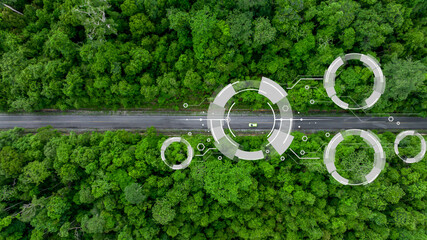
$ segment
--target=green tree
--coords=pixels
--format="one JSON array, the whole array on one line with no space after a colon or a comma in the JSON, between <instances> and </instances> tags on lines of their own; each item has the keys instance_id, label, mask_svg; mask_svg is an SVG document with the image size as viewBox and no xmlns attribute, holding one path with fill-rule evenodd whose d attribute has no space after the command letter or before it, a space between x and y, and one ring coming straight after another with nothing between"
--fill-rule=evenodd
<instances>
[{"instance_id":1,"label":"green tree","mask_svg":"<svg viewBox=\"0 0 427 240\"><path fill-rule=\"evenodd\" d=\"M148 17L142 13L138 13L138 14L131 16L129 20L129 25L131 33L134 38L140 38L147 35L155 30L154 24L150 21Z\"/></svg>"},{"instance_id":2,"label":"green tree","mask_svg":"<svg viewBox=\"0 0 427 240\"><path fill-rule=\"evenodd\" d=\"M178 93L177 90L177 89L179 85L173 73L167 73L162 76L158 78L157 77L157 82L159 90L161 93L162 101L164 101L168 98L174 96Z\"/></svg>"},{"instance_id":3,"label":"green tree","mask_svg":"<svg viewBox=\"0 0 427 240\"><path fill-rule=\"evenodd\" d=\"M204 188L212 197L218 201L223 204L227 204L229 202L238 202L239 191L247 191L252 183L249 166L244 166L240 161L238 166L233 166L230 161L212 161L207 163L206 164L207 170L205 174L204 183Z\"/></svg>"},{"instance_id":4,"label":"green tree","mask_svg":"<svg viewBox=\"0 0 427 240\"><path fill-rule=\"evenodd\" d=\"M48 202L46 207L48 211L47 213L50 218L54 219L58 219L66 213L69 208L69 204L67 203L66 199L56 196L49 198L49 202Z\"/></svg>"},{"instance_id":5,"label":"green tree","mask_svg":"<svg viewBox=\"0 0 427 240\"><path fill-rule=\"evenodd\" d=\"M120 7L122 11L123 15L127 16L131 16L138 12L138 10L139 10L135 0L125 0L120 6Z\"/></svg>"},{"instance_id":6,"label":"green tree","mask_svg":"<svg viewBox=\"0 0 427 240\"><path fill-rule=\"evenodd\" d=\"M402 59L395 59L388 63L384 64L383 72L386 77L386 87L387 89L382 97L383 97L389 101L392 99L398 101L406 101L409 95L421 87L425 85L425 73L427 69L426 65L418 61L414 61L410 59L406 60Z\"/></svg>"},{"instance_id":7,"label":"green tree","mask_svg":"<svg viewBox=\"0 0 427 240\"><path fill-rule=\"evenodd\" d=\"M44 162L35 161L27 164L23 169L23 173L24 174L20 175L20 180L24 183L33 183L37 185L41 183L47 178L51 175L51 173L48 169L46 162Z\"/></svg>"},{"instance_id":8,"label":"green tree","mask_svg":"<svg viewBox=\"0 0 427 240\"><path fill-rule=\"evenodd\" d=\"M143 49L135 49L130 52L132 59L125 69L125 73L128 75L135 75L139 73L144 69L147 68L152 60L152 58L150 54L147 50Z\"/></svg>"},{"instance_id":9,"label":"green tree","mask_svg":"<svg viewBox=\"0 0 427 240\"><path fill-rule=\"evenodd\" d=\"M254 22L254 45L257 46L263 45L271 42L275 40L276 34L276 29L272 26L271 25L270 20L266 18L260 17L261 18L257 18Z\"/></svg>"},{"instance_id":10,"label":"green tree","mask_svg":"<svg viewBox=\"0 0 427 240\"><path fill-rule=\"evenodd\" d=\"M115 23L113 19L106 17L106 12L110 7L107 1L99 0L86 0L83 4L79 6L74 8L73 11L82 23L85 28L88 39L93 40L103 40L106 35L114 34L117 32L116 28L117 24Z\"/></svg>"},{"instance_id":11,"label":"green tree","mask_svg":"<svg viewBox=\"0 0 427 240\"><path fill-rule=\"evenodd\" d=\"M253 14L252 12L247 12L243 13L233 12L235 13L229 15L227 19L227 23L229 26L230 30L230 35L233 40L237 44L241 44L244 46L248 46L252 43L251 38L253 34L251 20L252 22Z\"/></svg>"},{"instance_id":12,"label":"green tree","mask_svg":"<svg viewBox=\"0 0 427 240\"><path fill-rule=\"evenodd\" d=\"M192 70L188 70L186 74L183 82L184 86L188 87L189 88L193 91L195 91L198 89L200 89L201 83L202 83L200 75Z\"/></svg>"},{"instance_id":13,"label":"green tree","mask_svg":"<svg viewBox=\"0 0 427 240\"><path fill-rule=\"evenodd\" d=\"M208 6L204 6L204 8L194 13L191 18L190 23L193 39L193 46L196 58L202 61L205 57L205 51L208 47L208 42L213 36L213 30L216 25L216 17L212 13Z\"/></svg>"},{"instance_id":14,"label":"green tree","mask_svg":"<svg viewBox=\"0 0 427 240\"><path fill-rule=\"evenodd\" d=\"M4 146L0 152L0 174L4 175L7 177L14 177L18 176L18 174L22 172L22 167L24 166L25 162L25 161L22 155L18 153L15 149L9 146Z\"/></svg>"},{"instance_id":15,"label":"green tree","mask_svg":"<svg viewBox=\"0 0 427 240\"><path fill-rule=\"evenodd\" d=\"M373 9L360 9L354 24L354 29L356 33L356 41L360 42L362 49L367 50L378 47L385 42L387 36L393 32L393 28L389 24L385 22L381 14L380 14Z\"/></svg>"},{"instance_id":16,"label":"green tree","mask_svg":"<svg viewBox=\"0 0 427 240\"><path fill-rule=\"evenodd\" d=\"M82 218L81 223L83 230L88 233L103 233L104 231L106 222L105 219L98 214L97 214L90 218L86 215Z\"/></svg>"},{"instance_id":17,"label":"green tree","mask_svg":"<svg viewBox=\"0 0 427 240\"><path fill-rule=\"evenodd\" d=\"M78 193L80 203L92 203L95 199L91 192L91 191L90 187L83 185L81 185L81 188L79 192Z\"/></svg>"}]
</instances>

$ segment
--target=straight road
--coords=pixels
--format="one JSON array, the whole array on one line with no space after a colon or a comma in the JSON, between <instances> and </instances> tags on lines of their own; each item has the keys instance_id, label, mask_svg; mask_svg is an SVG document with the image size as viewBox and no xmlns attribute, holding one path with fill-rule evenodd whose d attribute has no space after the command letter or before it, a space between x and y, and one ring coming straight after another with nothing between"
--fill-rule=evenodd
<instances>
[{"instance_id":1,"label":"straight road","mask_svg":"<svg viewBox=\"0 0 427 240\"><path fill-rule=\"evenodd\" d=\"M207 130L207 126L206 115L146 115L142 114L122 115L108 115L56 114L0 114L0 129L10 129L16 127L34 129L50 125L58 129L78 129L85 130L96 129L100 130L117 129L139 129L143 130L152 126L158 129L183 130ZM325 130L354 129L411 129L416 130L427 129L427 118L413 117L394 117L392 122L386 117L312 117L294 116L293 125L293 130L310 130L314 131ZM273 126L273 121L276 129L280 120L274 120L273 116L267 115L231 115L229 124L232 130L242 130L249 129L249 123L258 123L258 130L270 130ZM224 128L228 127L226 121L224 121Z\"/></svg>"}]
</instances>

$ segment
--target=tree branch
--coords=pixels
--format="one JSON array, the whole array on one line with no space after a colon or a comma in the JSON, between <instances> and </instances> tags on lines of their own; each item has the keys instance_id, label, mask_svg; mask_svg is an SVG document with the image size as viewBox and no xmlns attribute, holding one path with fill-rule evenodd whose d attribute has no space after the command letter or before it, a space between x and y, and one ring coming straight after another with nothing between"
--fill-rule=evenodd
<instances>
[{"instance_id":1,"label":"tree branch","mask_svg":"<svg viewBox=\"0 0 427 240\"><path fill-rule=\"evenodd\" d=\"M21 14L19 15L24 15L24 14L16 10L10 6L6 4L2 3L3 5L4 6L8 8L16 13Z\"/></svg>"}]
</instances>

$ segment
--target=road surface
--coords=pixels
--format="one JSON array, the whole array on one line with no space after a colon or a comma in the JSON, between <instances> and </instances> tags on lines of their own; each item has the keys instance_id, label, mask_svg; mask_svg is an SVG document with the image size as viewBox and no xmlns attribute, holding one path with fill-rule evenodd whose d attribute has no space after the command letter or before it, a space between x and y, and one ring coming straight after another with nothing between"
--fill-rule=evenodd
<instances>
[{"instance_id":1,"label":"road surface","mask_svg":"<svg viewBox=\"0 0 427 240\"><path fill-rule=\"evenodd\" d=\"M106 115L58 114L0 114L0 129L10 129L16 127L34 129L50 125L58 129L78 129L85 130L96 129L100 130L117 129L139 129L143 130L152 126L158 129L185 130L207 130L206 115L145 115L141 114L125 115ZM395 117L391 123L387 117L310 117L294 116L293 125L293 130L310 130L314 131L323 130L356 129L412 129L414 130L427 129L427 118L413 117ZM257 130L268 130L272 128L274 120L272 115L232 115L229 122L230 126L233 130L242 130L249 129L248 125L250 122L258 124ZM227 127L226 121L223 128ZM276 124L280 121L276 119Z\"/></svg>"}]
</instances>

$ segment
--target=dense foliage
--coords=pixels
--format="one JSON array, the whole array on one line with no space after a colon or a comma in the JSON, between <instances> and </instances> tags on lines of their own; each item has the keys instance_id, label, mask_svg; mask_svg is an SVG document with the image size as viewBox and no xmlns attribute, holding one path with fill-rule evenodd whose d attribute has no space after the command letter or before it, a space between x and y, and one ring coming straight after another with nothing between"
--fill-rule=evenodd
<instances>
[{"instance_id":1,"label":"dense foliage","mask_svg":"<svg viewBox=\"0 0 427 240\"><path fill-rule=\"evenodd\" d=\"M189 168L179 171L170 170L159 157L159 147L166 138L150 128L145 134L131 133L124 131L61 134L50 128L42 128L35 134L25 134L21 128L0 132L0 239L169 239L173 237L177 239L383 239L426 239L426 204L427 180L426 158L415 164L405 164L394 153L391 147L396 134L388 133L378 134L386 151L387 161L385 169L371 185L354 187L338 184L327 172L321 160L300 160L287 150L284 162L277 155L262 161L233 161L226 158L218 160L218 152L212 150L204 157L195 157ZM322 156L323 146L331 139L320 132L308 136L308 142L301 141L302 133L294 132L295 139L291 147L296 153L304 150L309 157ZM194 148L198 143L213 147L205 135L184 136ZM180 154L184 145L171 146L169 155ZM257 137L253 137L249 144L258 149ZM346 143L357 143L357 139L350 139ZM353 148L360 153L360 145ZM349 162L357 161L356 155ZM405 152L409 156L417 152Z\"/></svg>"},{"instance_id":2,"label":"dense foliage","mask_svg":"<svg viewBox=\"0 0 427 240\"><path fill-rule=\"evenodd\" d=\"M396 0L339 0L335 1L297 0L245 0L231 1L201 0L197 1L175 0L66 0L44 1L5 0L6 4L23 13L19 14L6 7L2 8L0 14L0 69L1 75L0 108L9 111L29 111L47 108L69 109L90 108L124 108L147 107L163 107L180 106L182 102L199 103L222 85L242 79L259 79L261 75L268 77L285 86L291 86L299 75L322 75L333 59L343 53L358 52L375 56L381 63L387 79L387 91L372 111L426 113L427 105L426 66L426 2L419 0L410 1ZM302 112L312 109L338 109L325 95L324 89L319 82L308 82L313 88L307 91L301 83L291 91L293 108ZM364 77L360 69L345 72L345 92L362 93L372 88L372 79ZM309 99L320 100L310 107Z\"/></svg>"}]
</instances>

